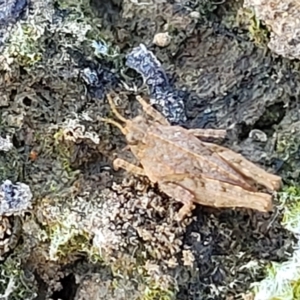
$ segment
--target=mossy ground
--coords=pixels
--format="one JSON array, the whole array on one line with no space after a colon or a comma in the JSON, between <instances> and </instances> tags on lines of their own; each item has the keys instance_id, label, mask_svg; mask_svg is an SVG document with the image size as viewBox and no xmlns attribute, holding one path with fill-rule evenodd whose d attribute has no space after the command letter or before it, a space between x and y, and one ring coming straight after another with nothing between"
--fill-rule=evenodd
<instances>
[{"instance_id":1,"label":"mossy ground","mask_svg":"<svg viewBox=\"0 0 300 300\"><path fill-rule=\"evenodd\" d=\"M273 57L266 49L265 44L268 34L252 15L238 13L242 3L232 1L211 5L210 1L187 1L175 13L171 2L157 7L136 5L131 1L107 1L107 7L96 1L59 0L55 1L33 1L28 16L12 29L13 34L2 54L0 90L8 100L8 105L1 107L1 134L11 133L15 148L10 152L1 154L0 178L25 182L32 188L34 195L34 210L24 218L22 240L2 266L1 295L5 293L12 277L15 288L8 299L45 299L51 296L68 300L74 299L78 285L75 281L62 284L64 277L81 274L85 268L95 269L102 282L108 282L108 296L123 292L128 299L224 299L231 296L238 299L251 288L251 284L265 277L265 266L279 264L287 260L295 242L293 234L287 230L297 226L299 191L298 171L299 141L297 127L300 117L297 111L299 100L299 63ZM123 83L140 93L148 92L141 85L141 78L124 64L125 54L142 41L154 52L185 100L188 119L185 127L228 127L233 123L237 124L226 145L281 175L286 186L279 195L278 211L267 215L241 210L217 210L200 207L194 212L198 219L187 228L183 243L191 249L196 258L193 271L181 265L167 275L176 280L163 286L158 284L145 268L145 263L154 257L140 248L131 256L127 253L112 262L94 248L91 234L78 217L91 205L91 212L101 201L101 191L120 181L120 175L111 170L112 151L120 152L125 145L120 133L98 121L98 116L109 116L110 112L103 96L111 89L131 99L134 93L125 89ZM65 138L66 120L77 119L87 132L97 132L100 140L99 145L84 137L73 142ZM168 48L159 48L151 43L154 34L167 28L172 35L172 42ZM253 129L260 129L268 135L268 143L262 143L249 139L248 134ZM120 105L127 117L137 114L135 104L125 99ZM95 180L94 193L84 193L86 185ZM295 278L290 287L293 293L297 294L299 278ZM70 298L63 293L67 285L72 286L73 291ZM110 170L108 177L102 176L105 170ZM84 79L83 74L97 74Z\"/></svg>"}]
</instances>

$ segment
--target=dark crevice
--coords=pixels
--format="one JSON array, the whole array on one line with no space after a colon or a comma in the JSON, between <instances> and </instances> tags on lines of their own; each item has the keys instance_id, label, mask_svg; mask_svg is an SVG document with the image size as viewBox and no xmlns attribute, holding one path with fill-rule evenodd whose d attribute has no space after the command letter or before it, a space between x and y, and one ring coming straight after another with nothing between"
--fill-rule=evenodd
<instances>
[{"instance_id":1,"label":"dark crevice","mask_svg":"<svg viewBox=\"0 0 300 300\"><path fill-rule=\"evenodd\" d=\"M72 274L70 274L62 279L61 282L62 286L63 286L62 290L54 292L52 296L50 297L54 300L73 300L75 297L78 286L78 284L76 284L75 276Z\"/></svg>"},{"instance_id":2,"label":"dark crevice","mask_svg":"<svg viewBox=\"0 0 300 300\"><path fill-rule=\"evenodd\" d=\"M47 292L47 287L48 287L44 280L41 278L37 272L34 273L35 278L38 283L38 288L37 297L33 299L35 300L46 300Z\"/></svg>"}]
</instances>

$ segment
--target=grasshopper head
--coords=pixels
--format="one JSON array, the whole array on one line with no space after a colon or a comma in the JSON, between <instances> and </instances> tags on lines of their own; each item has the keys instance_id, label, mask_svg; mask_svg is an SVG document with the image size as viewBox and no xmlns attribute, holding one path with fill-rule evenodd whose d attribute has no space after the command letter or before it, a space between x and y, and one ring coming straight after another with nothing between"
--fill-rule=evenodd
<instances>
[{"instance_id":1,"label":"grasshopper head","mask_svg":"<svg viewBox=\"0 0 300 300\"><path fill-rule=\"evenodd\" d=\"M119 128L123 134L124 134L129 145L136 145L143 141L147 131L147 129L149 126L148 121L144 118L142 116L138 116L131 120L128 120L123 117L117 110L115 105L110 95L107 95L109 103L113 112L119 120L126 124L123 127L122 124L118 122L111 119L109 119L101 118L102 121L109 123Z\"/></svg>"}]
</instances>

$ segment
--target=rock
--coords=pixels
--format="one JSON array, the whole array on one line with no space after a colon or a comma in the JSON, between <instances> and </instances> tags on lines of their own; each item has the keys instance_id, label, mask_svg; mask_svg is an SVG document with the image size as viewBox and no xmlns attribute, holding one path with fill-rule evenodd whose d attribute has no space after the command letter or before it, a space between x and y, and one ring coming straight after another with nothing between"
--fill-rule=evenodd
<instances>
[{"instance_id":1,"label":"rock","mask_svg":"<svg viewBox=\"0 0 300 300\"><path fill-rule=\"evenodd\" d=\"M153 41L154 44L160 47L166 47L170 44L171 40L171 38L169 34L167 33L169 32L161 32L163 33L159 33L155 34Z\"/></svg>"},{"instance_id":2,"label":"rock","mask_svg":"<svg viewBox=\"0 0 300 300\"><path fill-rule=\"evenodd\" d=\"M270 41L268 45L271 50L277 54L290 59L300 59L300 20L299 22L300 8L299 1L293 0L244 0L244 7L253 8L257 18L265 22L265 24L271 28L271 32Z\"/></svg>"}]
</instances>

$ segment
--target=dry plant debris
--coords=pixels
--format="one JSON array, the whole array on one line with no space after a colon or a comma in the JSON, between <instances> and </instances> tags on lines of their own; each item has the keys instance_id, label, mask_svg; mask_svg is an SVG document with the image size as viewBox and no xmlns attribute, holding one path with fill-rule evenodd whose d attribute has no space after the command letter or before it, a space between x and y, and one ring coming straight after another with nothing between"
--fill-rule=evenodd
<instances>
[{"instance_id":1,"label":"dry plant debris","mask_svg":"<svg viewBox=\"0 0 300 300\"><path fill-rule=\"evenodd\" d=\"M113 112L124 125L110 119L102 119L118 127L126 137L127 142L130 149L142 167L136 166L120 158L114 159L114 165L116 169L122 168L134 174L147 176L152 183L157 183L161 191L173 198L183 203L183 205L175 219L180 221L194 210L194 203L216 207L243 207L250 208L265 212L272 210L272 194L258 192L256 184L263 186L272 192L281 188L281 177L269 173L249 161L241 155L217 144L202 142L200 138L213 137L225 137L226 131L222 130L202 129L185 129L179 126L171 126L167 120L141 97L137 97L144 110L152 119L141 116L138 116L131 120L127 120L118 113L112 98L108 94L108 99Z\"/></svg>"}]
</instances>

